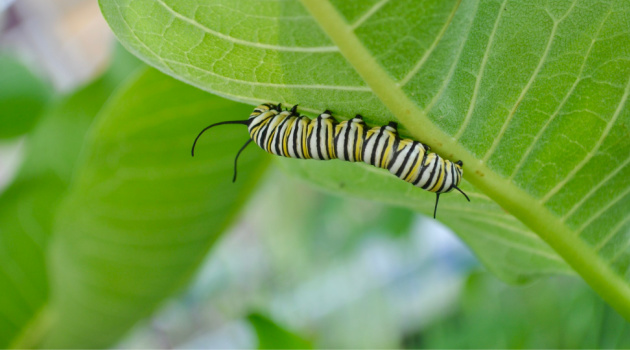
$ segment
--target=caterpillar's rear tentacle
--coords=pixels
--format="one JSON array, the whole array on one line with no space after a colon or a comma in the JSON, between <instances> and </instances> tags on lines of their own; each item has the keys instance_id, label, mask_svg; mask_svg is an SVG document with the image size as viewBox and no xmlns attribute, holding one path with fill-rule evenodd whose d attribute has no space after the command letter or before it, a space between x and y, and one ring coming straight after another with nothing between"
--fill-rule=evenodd
<instances>
[{"instance_id":1,"label":"caterpillar's rear tentacle","mask_svg":"<svg viewBox=\"0 0 630 350\"><path fill-rule=\"evenodd\" d=\"M468 196L467 196L465 192L462 191L459 187L455 186L454 187L454 188L464 195L466 199L470 202L470 200Z\"/></svg>"},{"instance_id":2,"label":"caterpillar's rear tentacle","mask_svg":"<svg viewBox=\"0 0 630 350\"><path fill-rule=\"evenodd\" d=\"M253 140L251 139L249 139L242 147L238 152L235 158L234 163L234 167L233 184L236 180L237 176L237 162L240 155L243 151Z\"/></svg>"},{"instance_id":3,"label":"caterpillar's rear tentacle","mask_svg":"<svg viewBox=\"0 0 630 350\"><path fill-rule=\"evenodd\" d=\"M250 121L251 120L244 120L240 121L228 121L216 123L209 126L203 129L198 135L195 139L191 150L191 154L194 158L194 152L196 144L201 135L206 131L211 128L215 126L223 125L228 124L237 124L248 125Z\"/></svg>"}]
</instances>

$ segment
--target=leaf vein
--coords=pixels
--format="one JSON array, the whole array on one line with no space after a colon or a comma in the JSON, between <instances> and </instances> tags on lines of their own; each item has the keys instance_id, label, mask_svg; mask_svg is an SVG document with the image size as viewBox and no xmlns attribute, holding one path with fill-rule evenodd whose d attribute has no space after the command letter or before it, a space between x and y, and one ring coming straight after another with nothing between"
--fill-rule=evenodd
<instances>
[{"instance_id":1,"label":"leaf vein","mask_svg":"<svg viewBox=\"0 0 630 350\"><path fill-rule=\"evenodd\" d=\"M350 30L354 31L373 15L375 13L385 5L389 0L382 0L377 3L371 8L367 11L356 21L352 24L350 26Z\"/></svg>"},{"instance_id":2,"label":"leaf vein","mask_svg":"<svg viewBox=\"0 0 630 350\"><path fill-rule=\"evenodd\" d=\"M627 240L621 249L608 260L607 262L612 265L615 261L625 253L630 246L630 240Z\"/></svg>"},{"instance_id":3,"label":"leaf vein","mask_svg":"<svg viewBox=\"0 0 630 350\"><path fill-rule=\"evenodd\" d=\"M628 215L622 220L614 227L611 230L594 248L596 252L598 252L616 235L620 232L624 225L630 222L630 215Z\"/></svg>"},{"instance_id":4,"label":"leaf vein","mask_svg":"<svg viewBox=\"0 0 630 350\"><path fill-rule=\"evenodd\" d=\"M437 46L438 44L444 36L453 19L455 14L460 6L462 0L457 0L447 20L434 40L429 48L420 59L414 66L397 85L400 86L405 86L409 81L421 68L425 63Z\"/></svg>"},{"instance_id":5,"label":"leaf vein","mask_svg":"<svg viewBox=\"0 0 630 350\"><path fill-rule=\"evenodd\" d=\"M472 97L468 109L467 113L458 131L454 137L457 141L462 136L472 118L472 115L475 108L482 79L483 79L490 51L493 45L496 33L507 2L507 0L503 0L493 27L489 37L479 71L476 75L476 79Z\"/></svg>"},{"instance_id":6,"label":"leaf vein","mask_svg":"<svg viewBox=\"0 0 630 350\"><path fill-rule=\"evenodd\" d=\"M483 158L482 162L487 162L489 158L493 155L500 142L503 138L515 114L518 107L521 103L536 79L546 60L551 50L552 45L554 41L558 27L571 12L577 3L574 1L563 17L558 20L554 20L554 24L549 37L547 41L545 49L532 75L511 109L497 136Z\"/></svg>"},{"instance_id":7,"label":"leaf vein","mask_svg":"<svg viewBox=\"0 0 630 350\"><path fill-rule=\"evenodd\" d=\"M562 217L562 221L565 221L569 217L586 202L587 199L595 193L604 185L618 173L626 167L630 162L630 158L628 158L613 171L604 178L586 194Z\"/></svg>"},{"instance_id":8,"label":"leaf vein","mask_svg":"<svg viewBox=\"0 0 630 350\"><path fill-rule=\"evenodd\" d=\"M624 94L621 99L615 112L595 145L592 149L575 168L570 171L568 175L546 194L541 200L542 204L546 202L577 174L592 158L599 150L622 111L626 104L628 97L630 94L630 77L629 77Z\"/></svg>"},{"instance_id":9,"label":"leaf vein","mask_svg":"<svg viewBox=\"0 0 630 350\"><path fill-rule=\"evenodd\" d=\"M334 46L306 47L292 47L277 45L259 43L236 38L211 29L205 26L193 19L187 17L177 12L169 6L162 0L157 0L155 1L175 17L205 32L206 33L230 42L246 46L269 50L296 52L337 52L338 48Z\"/></svg>"},{"instance_id":10,"label":"leaf vein","mask_svg":"<svg viewBox=\"0 0 630 350\"><path fill-rule=\"evenodd\" d=\"M629 187L619 195L613 199L604 206L593 215L590 217L580 226L576 232L579 236L583 231L587 227L615 204L621 200L630 193L630 187Z\"/></svg>"},{"instance_id":11,"label":"leaf vein","mask_svg":"<svg viewBox=\"0 0 630 350\"><path fill-rule=\"evenodd\" d=\"M509 178L510 181L513 180L527 160L529 155L553 120L559 115L561 110L572 95L578 84L582 81L583 73L593 48L602 29L610 13L602 21L586 53L578 74L577 73L576 79L571 87L548 120L545 123L535 136L531 143L517 164Z\"/></svg>"},{"instance_id":12,"label":"leaf vein","mask_svg":"<svg viewBox=\"0 0 630 350\"><path fill-rule=\"evenodd\" d=\"M341 91L353 91L368 92L372 90L369 87L363 86L339 86L319 84L279 84L258 82L236 79L224 76L202 68L190 64L168 59L162 59L166 62L177 65L196 70L202 73L209 75L231 82L250 85L251 86L258 86L278 88L308 89L338 90Z\"/></svg>"},{"instance_id":13,"label":"leaf vein","mask_svg":"<svg viewBox=\"0 0 630 350\"><path fill-rule=\"evenodd\" d=\"M467 43L469 38L472 31L468 30L466 37L462 40L460 45L458 49L458 52L449 70L449 72L446 78L443 82L439 89L428 105L424 108L423 112L428 115L431 110L435 104L440 98L446 90L447 87L452 80L456 69L460 60L461 56L464 51L465 44ZM475 12L472 17L471 24L476 16L479 6L480 1L476 2Z\"/></svg>"}]
</instances>

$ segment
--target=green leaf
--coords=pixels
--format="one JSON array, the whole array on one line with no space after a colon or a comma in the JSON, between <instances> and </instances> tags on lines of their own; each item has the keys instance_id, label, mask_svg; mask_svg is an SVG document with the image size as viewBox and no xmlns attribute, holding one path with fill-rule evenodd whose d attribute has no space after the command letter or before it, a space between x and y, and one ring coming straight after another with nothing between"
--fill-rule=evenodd
<instances>
[{"instance_id":1,"label":"green leaf","mask_svg":"<svg viewBox=\"0 0 630 350\"><path fill-rule=\"evenodd\" d=\"M37 327L43 327L43 338L35 342L48 348L97 348L110 346L136 322L149 314L164 298L173 294L187 282L218 236L232 220L267 163L263 152L252 149L242 155L239 161L240 178L235 184L231 184L234 154L246 139L243 126L228 126L205 135L198 144L195 158L190 158L190 147L197 133L205 126L226 116L241 115L249 111L249 107L221 99L179 82L154 70L147 70L134 77L115 95L101 112L92 130L69 192L58 211L51 251L51 300Z\"/></svg>"},{"instance_id":2,"label":"green leaf","mask_svg":"<svg viewBox=\"0 0 630 350\"><path fill-rule=\"evenodd\" d=\"M459 348L516 349L554 348L561 349L577 348L622 349L630 347L630 324L617 314L582 282L565 278L553 278L522 288L516 288L499 283L488 274L476 273L469 277L459 302L450 315L419 330L419 342L413 341L414 336L409 336L405 348L455 349Z\"/></svg>"},{"instance_id":3,"label":"green leaf","mask_svg":"<svg viewBox=\"0 0 630 350\"><path fill-rule=\"evenodd\" d=\"M290 331L280 326L270 319L259 313L252 313L247 318L255 330L258 338L258 349L312 349L313 347L311 343Z\"/></svg>"},{"instance_id":4,"label":"green leaf","mask_svg":"<svg viewBox=\"0 0 630 350\"><path fill-rule=\"evenodd\" d=\"M140 63L132 56L118 50L114 63L103 76L77 92L61 98L47 107L41 119L29 136L24 162L14 182L0 196L0 290L0 348L4 348L21 333L32 318L38 313L48 297L48 288L46 254L51 235L55 211L71 180L72 173L88 128L99 110L119 81L114 76L128 74Z\"/></svg>"},{"instance_id":5,"label":"green leaf","mask_svg":"<svg viewBox=\"0 0 630 350\"><path fill-rule=\"evenodd\" d=\"M34 127L51 95L51 88L16 59L7 55L0 55L0 95L0 139L16 137L29 131Z\"/></svg>"},{"instance_id":6,"label":"green leaf","mask_svg":"<svg viewBox=\"0 0 630 350\"><path fill-rule=\"evenodd\" d=\"M630 256L630 185L630 139L627 127L630 117L627 101L630 94L630 60L628 55L630 3L622 0L595 2L586 0L562 1L484 0L380 1L308 0L296 1L114 0L101 2L101 8L109 24L124 45L158 69L194 85L234 99L254 103L264 101L299 103L303 111L316 112L330 107L343 120L359 112L373 125L396 119L404 126L402 133L422 141L447 158L463 160L466 180L539 236L618 311L630 320L630 287L628 283ZM458 230L458 234L474 237L484 231L494 231L499 237L502 220L484 209L486 201L477 200L468 207L480 211L477 219L488 221L475 230L468 224ZM475 250L487 262L497 258L489 248ZM536 270L535 264L520 260L528 266L520 269ZM544 263L541 271L558 269ZM527 245L545 246L541 241ZM372 183L362 193L371 192Z\"/></svg>"},{"instance_id":7,"label":"green leaf","mask_svg":"<svg viewBox=\"0 0 630 350\"><path fill-rule=\"evenodd\" d=\"M59 195L56 189L54 180L47 182L43 180L33 181L18 181L6 190L0 198L0 286L0 347L6 348L11 340L19 334L23 328L38 311L46 299L48 292L48 286L45 267L45 251L49 237L52 214L48 209L51 204L51 200Z\"/></svg>"}]
</instances>

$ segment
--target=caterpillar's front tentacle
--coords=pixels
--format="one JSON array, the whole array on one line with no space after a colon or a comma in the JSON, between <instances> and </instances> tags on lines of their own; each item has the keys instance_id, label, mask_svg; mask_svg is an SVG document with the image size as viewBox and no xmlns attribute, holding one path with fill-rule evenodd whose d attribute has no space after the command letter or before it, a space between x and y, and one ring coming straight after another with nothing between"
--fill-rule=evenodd
<instances>
[{"instance_id":1,"label":"caterpillar's front tentacle","mask_svg":"<svg viewBox=\"0 0 630 350\"><path fill-rule=\"evenodd\" d=\"M198 135L195 139L191 150L191 154L194 158L194 152L196 144L201 135L206 131L211 128L215 126L223 125L228 124L237 124L248 125L250 121L248 120L243 120L239 121L228 121L216 123L209 126L203 129Z\"/></svg>"}]
</instances>

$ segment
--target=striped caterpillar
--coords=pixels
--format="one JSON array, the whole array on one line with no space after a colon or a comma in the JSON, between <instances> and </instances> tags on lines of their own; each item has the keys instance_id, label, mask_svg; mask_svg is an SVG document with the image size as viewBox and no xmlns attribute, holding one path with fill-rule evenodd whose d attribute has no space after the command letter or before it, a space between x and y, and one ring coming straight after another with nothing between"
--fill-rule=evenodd
<instances>
[{"instance_id":1,"label":"striped caterpillar","mask_svg":"<svg viewBox=\"0 0 630 350\"><path fill-rule=\"evenodd\" d=\"M435 219L440 194L449 192L455 189L462 193L469 202L468 196L458 187L463 173L463 161L451 162L430 151L430 147L418 141L400 138L397 131L397 123L391 122L385 126L368 128L359 114L351 120L338 123L328 110L313 119L297 114L297 104L291 110L282 110L281 104L261 104L252 112L247 120L227 121L213 124L203 129L194 141L191 153L194 157L195 146L202 133L215 126L227 124L242 124L248 127L250 138L237 153L234 163L234 182L236 179L238 158L242 152L252 141L269 153L280 156L292 158L325 160L336 159L352 162L364 162L379 168L386 169L399 178L425 190L436 193L434 215Z\"/></svg>"}]
</instances>

